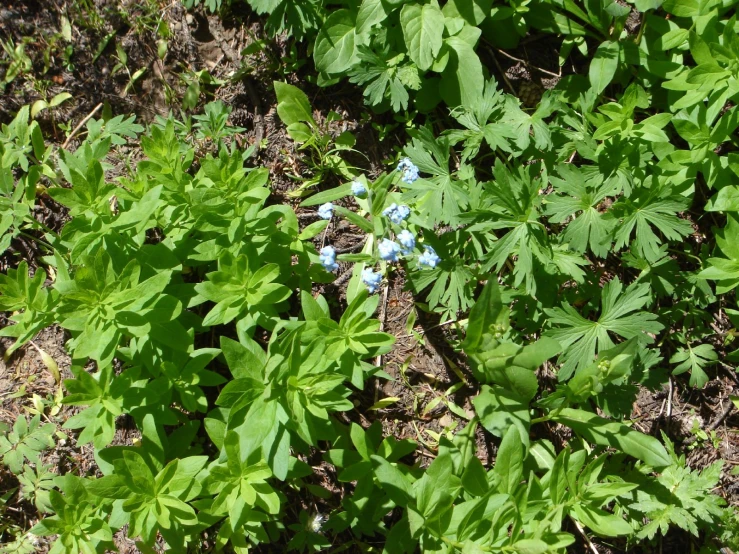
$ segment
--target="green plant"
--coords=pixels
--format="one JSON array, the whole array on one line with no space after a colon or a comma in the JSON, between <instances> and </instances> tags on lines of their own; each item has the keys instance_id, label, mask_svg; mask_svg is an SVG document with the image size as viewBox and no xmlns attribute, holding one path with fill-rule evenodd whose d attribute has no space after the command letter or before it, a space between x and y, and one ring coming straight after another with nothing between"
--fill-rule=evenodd
<instances>
[{"instance_id":1,"label":"green plant","mask_svg":"<svg viewBox=\"0 0 739 554\"><path fill-rule=\"evenodd\" d=\"M249 2L271 33L291 34L288 61L321 87L349 79L375 109L397 112L383 120L366 118L384 136L406 130L408 138L370 178L347 160L358 158L353 133L337 131L338 115L318 116L303 90L276 81L277 113L297 147L293 161L309 168L295 192L304 198L297 212L273 191L269 169L257 165L256 146L242 150L226 104L212 103L183 121L161 117L146 129L123 115L93 120L75 152L48 146L26 107L0 133L3 244L32 239L43 253L34 264L21 262L0 277L0 308L13 313L2 335L16 338L11 354L52 323L66 329L72 366L64 403L80 408L65 424L79 444L92 443L101 477L63 475L52 482L37 453L51 444L52 428L39 422L49 407L37 394L29 411L39 415L0 441L5 463L22 476L20 490L50 514L31 530L40 536L58 535L51 552L103 552L123 527L145 553L161 539L175 552L198 549L205 532L216 549L244 552L260 544L278 550L370 549L382 543L388 552L566 552L580 535L627 549L641 541L651 546L676 527L687 532L696 551L708 535L730 546L737 515L716 492L723 465L692 469L680 451L717 446L723 431L692 430L698 440L676 447L668 436L644 433L632 409L641 389L702 387L735 360L739 250L736 81L736 23L730 3L637 0L628 5L545 0L471 1ZM420 389L433 394L428 404L406 410L413 441L383 434L382 410L403 410L401 396L371 398L375 379L391 379L380 363L393 347L387 297L403 281L415 296L406 329L428 349L446 337L451 381L434 387L410 383L411 355L402 354L400 376L417 402ZM486 62L533 31L531 38L562 38L561 65L576 48L586 59L531 106L501 89ZM33 218L38 197L45 193L65 207L70 219L58 233ZM210 73L186 74L185 109L195 109ZM116 422L126 416L142 435L132 446L115 443ZM452 418L431 429L418 422L443 404ZM128 162L123 175L113 180L108 163L117 155ZM347 228L360 240L346 249L334 239ZM143 155L123 157L121 146L139 141ZM478 459L478 442L492 443L493 460ZM299 39L312 44L313 74L308 66ZM415 314L423 312L424 333L414 331ZM246 54L269 48L264 40Z\"/></svg>"},{"instance_id":2,"label":"green plant","mask_svg":"<svg viewBox=\"0 0 739 554\"><path fill-rule=\"evenodd\" d=\"M3 50L8 60L2 60L8 64L4 74L2 82L3 89L9 84L13 82L15 78L22 74L30 71L32 67L32 61L25 50L25 43L15 44L11 39L7 41L0 41Z\"/></svg>"},{"instance_id":3,"label":"green plant","mask_svg":"<svg viewBox=\"0 0 739 554\"><path fill-rule=\"evenodd\" d=\"M53 436L55 429L54 423L41 424L40 415L36 415L29 421L23 416L18 417L14 423L12 431L0 437L0 455L2 455L2 461L14 474L20 474L23 470L25 461L38 464L40 453L49 448L54 446L55 442Z\"/></svg>"},{"instance_id":4,"label":"green plant","mask_svg":"<svg viewBox=\"0 0 739 554\"><path fill-rule=\"evenodd\" d=\"M334 138L327 127L332 123L341 120L341 116L334 112L329 113L324 124L320 126L314 118L308 98L300 89L286 83L274 82L277 99L277 111L280 118L287 127L288 135L299 145L299 149L309 153L309 157L304 159L314 174L309 178L294 176L292 177L303 182L294 194L301 194L305 188L317 185L325 180L329 172L341 177L350 179L356 176L356 170L341 157L339 153L352 150L356 140L352 132L346 131Z\"/></svg>"},{"instance_id":5,"label":"green plant","mask_svg":"<svg viewBox=\"0 0 739 554\"><path fill-rule=\"evenodd\" d=\"M26 499L32 501L40 513L52 511L50 500L50 492L54 486L55 474L51 472L51 466L45 466L37 464L34 469L29 466L25 466L22 473L17 476L21 487L20 494Z\"/></svg>"}]
</instances>

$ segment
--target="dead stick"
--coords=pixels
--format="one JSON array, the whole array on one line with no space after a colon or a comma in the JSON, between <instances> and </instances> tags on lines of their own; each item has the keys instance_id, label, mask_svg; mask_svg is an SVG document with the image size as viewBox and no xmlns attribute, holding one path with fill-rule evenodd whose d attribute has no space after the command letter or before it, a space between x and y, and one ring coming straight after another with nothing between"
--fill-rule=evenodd
<instances>
[{"instance_id":1,"label":"dead stick","mask_svg":"<svg viewBox=\"0 0 739 554\"><path fill-rule=\"evenodd\" d=\"M587 535L584 529L579 522L571 518L575 526L586 542L593 554L599 554L599 552L595 546Z\"/></svg>"},{"instance_id":2,"label":"dead stick","mask_svg":"<svg viewBox=\"0 0 739 554\"><path fill-rule=\"evenodd\" d=\"M561 72L558 74L536 66L522 59L520 59L498 48L495 48L496 51L512 60L523 64L541 73L557 78L561 78Z\"/></svg>"},{"instance_id":3,"label":"dead stick","mask_svg":"<svg viewBox=\"0 0 739 554\"><path fill-rule=\"evenodd\" d=\"M384 331L386 312L387 299L388 293L389 283L386 282L383 291L380 315L380 325L379 330L380 332ZM379 392L380 388L379 379L375 379L374 403L377 403L379 396ZM382 354L375 357L375 366L379 368L382 366Z\"/></svg>"},{"instance_id":4,"label":"dead stick","mask_svg":"<svg viewBox=\"0 0 739 554\"><path fill-rule=\"evenodd\" d=\"M514 96L516 95L515 89L508 78L497 59L493 50L490 46L490 52L492 56L493 60L503 79L506 84L511 91Z\"/></svg>"},{"instance_id":5,"label":"dead stick","mask_svg":"<svg viewBox=\"0 0 739 554\"><path fill-rule=\"evenodd\" d=\"M71 140L80 129L103 107L103 103L100 103L76 126L62 145L62 149L66 149L66 148Z\"/></svg>"},{"instance_id":6,"label":"dead stick","mask_svg":"<svg viewBox=\"0 0 739 554\"><path fill-rule=\"evenodd\" d=\"M708 427L707 431L712 431L718 428L725 419L730 415L734 408L734 404L732 400L730 400L727 406L719 417Z\"/></svg>"},{"instance_id":7,"label":"dead stick","mask_svg":"<svg viewBox=\"0 0 739 554\"><path fill-rule=\"evenodd\" d=\"M388 295L389 283L386 282L384 287L383 292L380 309L380 325L379 330L380 332L384 331L386 313L387 299ZM380 368L382 360L382 355L378 355L375 361L375 365Z\"/></svg>"},{"instance_id":8,"label":"dead stick","mask_svg":"<svg viewBox=\"0 0 739 554\"><path fill-rule=\"evenodd\" d=\"M716 430L719 426L730 414L733 410L734 406L733 401L730 400L727 407L723 411L721 415L712 423L706 428L706 432L710 432ZM684 442L684 446L688 446L695 442L698 438L697 434L692 436Z\"/></svg>"}]
</instances>

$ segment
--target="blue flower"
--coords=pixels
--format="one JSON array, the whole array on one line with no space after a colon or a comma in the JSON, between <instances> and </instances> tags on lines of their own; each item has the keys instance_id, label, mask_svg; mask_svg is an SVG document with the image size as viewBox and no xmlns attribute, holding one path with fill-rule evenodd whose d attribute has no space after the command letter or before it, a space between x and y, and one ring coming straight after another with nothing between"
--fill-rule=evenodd
<instances>
[{"instance_id":1,"label":"blue flower","mask_svg":"<svg viewBox=\"0 0 739 554\"><path fill-rule=\"evenodd\" d=\"M322 205L318 207L318 214L321 219L328 220L332 218L334 206L331 202L329 202Z\"/></svg>"},{"instance_id":2,"label":"blue flower","mask_svg":"<svg viewBox=\"0 0 739 554\"><path fill-rule=\"evenodd\" d=\"M386 261L390 262L394 262L398 260L398 255L400 252L400 246L396 243L388 239L383 239L378 246L378 250L381 258Z\"/></svg>"},{"instance_id":3,"label":"blue flower","mask_svg":"<svg viewBox=\"0 0 739 554\"><path fill-rule=\"evenodd\" d=\"M338 265L336 262L336 253L335 249L331 246L326 246L320 250L319 260L326 270L332 272L338 270Z\"/></svg>"},{"instance_id":4,"label":"blue flower","mask_svg":"<svg viewBox=\"0 0 739 554\"><path fill-rule=\"evenodd\" d=\"M400 222L408 218L410 214L410 208L405 205L400 205L395 212L394 217L390 217L393 223L400 224Z\"/></svg>"},{"instance_id":5,"label":"blue flower","mask_svg":"<svg viewBox=\"0 0 739 554\"><path fill-rule=\"evenodd\" d=\"M410 254L415 247L415 243L416 243L414 235L406 229L404 229L398 234L397 238L401 246L401 250L404 255Z\"/></svg>"},{"instance_id":6,"label":"blue flower","mask_svg":"<svg viewBox=\"0 0 739 554\"><path fill-rule=\"evenodd\" d=\"M418 261L420 266L428 266L434 268L441 262L441 258L437 255L434 249L430 246L424 246L424 253L420 255Z\"/></svg>"},{"instance_id":7,"label":"blue flower","mask_svg":"<svg viewBox=\"0 0 739 554\"><path fill-rule=\"evenodd\" d=\"M379 273L375 273L372 268L367 268L363 269L361 278L363 282L367 287L369 293L374 293L379 286L382 280L382 275Z\"/></svg>"},{"instance_id":8,"label":"blue flower","mask_svg":"<svg viewBox=\"0 0 739 554\"><path fill-rule=\"evenodd\" d=\"M367 190L364 184L358 180L354 180L351 185L352 195L359 197L366 195Z\"/></svg>"},{"instance_id":9,"label":"blue flower","mask_svg":"<svg viewBox=\"0 0 739 554\"><path fill-rule=\"evenodd\" d=\"M416 181L419 177L419 169L407 156L398 163L397 170L402 173L401 180L406 183L410 184Z\"/></svg>"},{"instance_id":10,"label":"blue flower","mask_svg":"<svg viewBox=\"0 0 739 554\"><path fill-rule=\"evenodd\" d=\"M382 212L382 215L387 217L394 223L398 225L410 215L410 208L405 205L398 205L394 203L387 208Z\"/></svg>"}]
</instances>

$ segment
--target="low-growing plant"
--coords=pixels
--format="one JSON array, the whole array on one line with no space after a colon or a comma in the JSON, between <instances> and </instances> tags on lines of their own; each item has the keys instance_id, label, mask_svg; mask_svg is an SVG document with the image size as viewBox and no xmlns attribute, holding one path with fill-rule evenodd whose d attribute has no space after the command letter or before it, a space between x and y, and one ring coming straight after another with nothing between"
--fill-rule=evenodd
<instances>
[{"instance_id":1,"label":"low-growing plant","mask_svg":"<svg viewBox=\"0 0 739 554\"><path fill-rule=\"evenodd\" d=\"M301 160L311 168L313 174L308 178L296 175L292 177L303 182L293 194L301 194L303 190L324 182L330 172L344 178L352 178L357 175L357 170L348 164L341 156L342 152L353 150L356 140L351 132L345 131L333 138L328 126L333 122L341 121L341 116L335 112L330 112L321 126L314 118L308 97L298 88L287 83L275 82L274 85L277 98L277 112L281 120L287 127L287 133L298 146L299 150L308 154Z\"/></svg>"},{"instance_id":2,"label":"low-growing plant","mask_svg":"<svg viewBox=\"0 0 739 554\"><path fill-rule=\"evenodd\" d=\"M718 431L695 424L693 444L676 445L665 433L647 432L631 417L640 387L703 387L721 369L733 371L739 273L739 171L735 160L737 39L731 3L636 0L628 4L549 1L360 1L342 3L247 0L271 33L311 43L317 85L330 86L344 78L361 86L368 105L397 112L395 123L373 123L385 135L404 122L408 140L372 178L346 160L359 158L352 132L335 132L338 114L318 117L301 88L275 81L276 112L295 144L296 161L309 169L289 194L306 197L297 209L274 201L270 171L256 164L256 144L242 151L227 106L217 101L181 121L160 117L147 128L122 115L91 119L75 151L48 146L26 106L0 132L0 243L14 256L20 240L33 242L41 254L32 264L20 259L0 277L0 306L11 322L0 334L14 339L8 357L53 323L64 329L72 364L63 403L78 410L64 424L78 445L92 444L99 475L52 475L38 454L53 445L54 423L40 423L47 407L40 401L0 439L2 463L18 476L20 494L47 515L30 532L55 539L50 552L104 552L122 528L146 553L162 540L174 552L197 548L205 532L217 551L246 552L257 545L311 552L341 547L393 552L567 552L577 540L609 540L618 548L653 543L677 527L707 551L735 543L736 513L715 490L724 470L721 461L697 471L680 451L718 445ZM424 340L408 316L408 338L433 343L425 332L445 325L447 342L460 361L417 416L443 406L455 417L435 430L414 428L418 442L384 435L382 423L366 415L395 405L398 397L367 399L375 379L392 379L380 363L396 340L383 326L388 289L402 279L414 295L416 312L425 312ZM561 36L560 65L577 49L590 65L559 81L534 107L503 91L483 62L499 48L511 48L532 31ZM34 209L45 194L66 208L70 220L58 232L41 223ZM139 142L143 155L112 180L109 162L129 142ZM341 252L329 233L339 223L365 237L355 247ZM194 110L209 73L188 75L184 108ZM115 440L123 416L141 432L133 445ZM332 492L315 483L319 469L336 476ZM27 549L29 541L14 527L15 550ZM479 459L481 436L495 455ZM348 283L336 299L327 283ZM210 11L223 8L220 0L205 1ZM449 113L430 112L443 101ZM119 47L120 72L127 54Z\"/></svg>"},{"instance_id":3,"label":"low-growing plant","mask_svg":"<svg viewBox=\"0 0 739 554\"><path fill-rule=\"evenodd\" d=\"M572 204L585 212L607 195L625 194L617 176L606 186L584 170L557 165L550 179L542 162L517 170L498 160L490 183L478 184L471 165L451 171L450 153L458 138L435 137L427 127L411 132L412 142L395 169L372 180L360 175L344 185L312 194L302 206L318 206L319 220L301 230L292 208L268 205L268 172L244 166L251 155L225 143L234 132L223 106L213 105L188 128L168 118L150 127L140 139L146 157L116 183L106 179L105 157L114 146L136 138L141 129L122 117L88 124L89 134L75 152L59 151L58 164L27 157L27 173L45 164L58 181L47 193L69 209L71 220L58 235L49 229L42 238L49 254L32 278L25 262L2 277L3 308L17 312L3 334L16 338L15 350L52 322L68 330L73 379L66 379L64 403L82 408L63 427L78 431L77 444L93 443L102 477L52 476L38 460L38 451L53 445L54 425L19 419L4 448L5 463L20 474L21 493L50 515L32 529L37 535L59 535L52 551L105 549L122 525L146 548L161 535L171 548L184 549L212 527L219 545L236 549L279 540L290 485L312 491L305 481L313 472L304 457L328 444L323 456L352 491L331 514L303 512L287 529L291 549L316 551L328 547L327 533L351 533L355 540L379 535L397 551L563 551L577 539L565 529L568 520L600 536L650 538L676 524L695 535L716 527L725 512L719 499L710 493L721 467L693 473L672 447L625 424L624 393L634 394L645 370L657 363L657 354L648 348L665 324L643 308L655 300L648 278L640 278L625 287L617 276L584 302L568 295L558 305L546 298L548 269L563 273L585 265L584 253L601 251L609 231L578 238L581 228L562 244L545 218L564 211L566 194L578 197ZM380 426L345 425L337 415L355 410L351 392L363 389L368 378L390 378L370 361L388 352L394 340L373 317L381 297L382 282L392 268L402 268L419 294L432 284L428 306L452 318L470 309L455 347L466 355L480 392L471 399L474 416L450 397L465 390L461 381L431 400L470 422L455 436L449 428L422 443L437 452L428 468L408 464L417 444L382 436ZM337 217L367 234L361 252L341 254L312 242ZM345 311L337 321L312 284L330 281L340 264L352 264ZM279 114L305 126L313 120L305 97L285 88ZM493 468L486 468L473 452L477 426L502 440ZM118 417L129 415L144 435L137 446L112 446ZM575 438L562 448L532 437L532 430L552 424L569 427ZM549 317L538 341L519 322L528 294L537 318ZM557 367L558 385L543 391L537 371L544 366ZM691 483L689 496L663 497L675 484ZM476 157L473 134L464 133L466 160ZM468 260L487 243L493 247L473 266ZM553 185L552 201L537 194L544 181ZM689 343L701 360L712 360L709 352ZM511 139L504 152L530 148ZM672 363L692 363L680 349ZM585 272L570 274L587 290ZM708 364L701 362L691 368L697 379ZM695 506L687 520L676 507ZM632 257L648 253L632 243ZM440 231L437 224L456 224L455 230ZM478 294L475 279L487 282ZM597 190L596 201L583 199Z\"/></svg>"}]
</instances>

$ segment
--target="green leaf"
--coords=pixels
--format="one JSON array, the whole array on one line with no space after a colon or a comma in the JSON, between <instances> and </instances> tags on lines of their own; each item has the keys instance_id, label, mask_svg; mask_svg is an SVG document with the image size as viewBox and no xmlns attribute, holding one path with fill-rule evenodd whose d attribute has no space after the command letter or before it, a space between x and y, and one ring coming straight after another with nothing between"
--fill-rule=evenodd
<instances>
[{"instance_id":1,"label":"green leaf","mask_svg":"<svg viewBox=\"0 0 739 554\"><path fill-rule=\"evenodd\" d=\"M334 206L334 210L336 214L348 220L352 224L367 233L374 233L374 228L372 222L353 211L347 209L340 206Z\"/></svg>"},{"instance_id":2,"label":"green leaf","mask_svg":"<svg viewBox=\"0 0 739 554\"><path fill-rule=\"evenodd\" d=\"M499 287L494 278L489 278L480 295L471 310L469 316L466 336L462 346L466 353L470 354L475 352L479 347L484 333L490 332L491 327L495 324L502 324L507 325L508 314L508 310L504 308L501 300Z\"/></svg>"},{"instance_id":3,"label":"green leaf","mask_svg":"<svg viewBox=\"0 0 739 554\"><path fill-rule=\"evenodd\" d=\"M313 117L309 99L301 90L294 86L283 82L276 81L273 83L277 98L277 112L280 118L285 125L290 126L300 122L307 122L315 126L316 123Z\"/></svg>"},{"instance_id":4,"label":"green leaf","mask_svg":"<svg viewBox=\"0 0 739 554\"><path fill-rule=\"evenodd\" d=\"M689 345L685 348L681 348L670 358L669 363L678 364L673 371L673 375L678 375L690 370L691 374L690 379L690 385L701 389L708 382L709 378L703 368L718 362L718 355L715 351L713 346L709 344L702 344L695 347Z\"/></svg>"},{"instance_id":5,"label":"green leaf","mask_svg":"<svg viewBox=\"0 0 739 554\"><path fill-rule=\"evenodd\" d=\"M440 93L449 106L468 106L473 104L483 93L485 85L483 68L477 53L467 42L457 37L450 37L445 40L446 45L451 49L451 57L443 71L440 86Z\"/></svg>"},{"instance_id":6,"label":"green leaf","mask_svg":"<svg viewBox=\"0 0 739 554\"><path fill-rule=\"evenodd\" d=\"M490 16L491 8L493 4L493 0L453 0L446 3L443 9L443 13L448 18L460 16L471 26L479 26L486 18Z\"/></svg>"},{"instance_id":7,"label":"green leaf","mask_svg":"<svg viewBox=\"0 0 739 554\"><path fill-rule=\"evenodd\" d=\"M498 478L498 491L512 495L514 494L522 478L523 472L523 467L524 451L520 436L517 430L511 427L505 434L497 453L493 472Z\"/></svg>"},{"instance_id":8,"label":"green leaf","mask_svg":"<svg viewBox=\"0 0 739 554\"><path fill-rule=\"evenodd\" d=\"M336 200L342 198L351 194L351 182L343 185L317 193L302 202L299 206L306 207L318 205Z\"/></svg>"},{"instance_id":9,"label":"green leaf","mask_svg":"<svg viewBox=\"0 0 739 554\"><path fill-rule=\"evenodd\" d=\"M491 386L483 385L480 394L473 399L473 405L481 424L490 432L499 437L505 437L512 428L517 429L519 442L528 449L530 417L528 401L524 401L514 393L512 393L497 385Z\"/></svg>"},{"instance_id":10,"label":"green leaf","mask_svg":"<svg viewBox=\"0 0 739 554\"><path fill-rule=\"evenodd\" d=\"M650 262L654 262L662 256L659 246L663 241L655 232L655 230L669 240L678 241L694 232L690 223L676 214L687 209L691 203L689 199L673 193L670 187L659 187L655 181L653 188L641 187L627 198L623 198L616 202L609 213L609 217L620 219L614 234L615 243L613 248L620 249L627 245L633 232L636 236L631 247Z\"/></svg>"},{"instance_id":11,"label":"green leaf","mask_svg":"<svg viewBox=\"0 0 739 554\"><path fill-rule=\"evenodd\" d=\"M722 187L715 196L710 199L705 208L706 211L730 211L739 212L739 186L729 186Z\"/></svg>"},{"instance_id":12,"label":"green leaf","mask_svg":"<svg viewBox=\"0 0 739 554\"><path fill-rule=\"evenodd\" d=\"M589 70L589 78L591 85L597 94L601 94L612 80L617 70L620 51L620 43L612 41L606 41L599 45L591 62Z\"/></svg>"},{"instance_id":13,"label":"green leaf","mask_svg":"<svg viewBox=\"0 0 739 554\"><path fill-rule=\"evenodd\" d=\"M133 493L141 494L152 498L155 494L155 488L154 477L150 469L143 458L139 453L132 450L123 450L119 459L114 462L117 471L123 478L126 485Z\"/></svg>"},{"instance_id":14,"label":"green leaf","mask_svg":"<svg viewBox=\"0 0 739 554\"><path fill-rule=\"evenodd\" d=\"M482 496L488 492L489 486L487 478L487 474L481 462L476 456L472 456L469 461L465 464L464 471L461 478L461 482L466 492L475 496Z\"/></svg>"},{"instance_id":15,"label":"green leaf","mask_svg":"<svg viewBox=\"0 0 739 554\"><path fill-rule=\"evenodd\" d=\"M665 0L662 6L665 11L675 16L691 18L700 15L700 9L701 3L697 0Z\"/></svg>"},{"instance_id":16,"label":"green leaf","mask_svg":"<svg viewBox=\"0 0 739 554\"><path fill-rule=\"evenodd\" d=\"M327 18L318 34L314 48L314 61L319 72L330 74L340 74L346 72L359 61L357 54L355 42L355 22L354 15L348 10L342 9L334 12Z\"/></svg>"},{"instance_id":17,"label":"green leaf","mask_svg":"<svg viewBox=\"0 0 739 554\"><path fill-rule=\"evenodd\" d=\"M6 436L0 436L0 455L4 464L15 474L21 474L25 459L33 463L39 463L39 456L42 451L55 445L53 435L55 427L53 423L40 424L40 416L36 415L28 422L24 416L19 416L14 423L12 431Z\"/></svg>"},{"instance_id":18,"label":"green leaf","mask_svg":"<svg viewBox=\"0 0 739 554\"><path fill-rule=\"evenodd\" d=\"M574 515L579 522L586 526L599 535L610 537L615 536L632 534L633 530L630 524L621 517L608 513L600 509L584 504L573 504Z\"/></svg>"},{"instance_id":19,"label":"green leaf","mask_svg":"<svg viewBox=\"0 0 739 554\"><path fill-rule=\"evenodd\" d=\"M566 380L578 369L591 364L598 352L612 348L615 344L609 333L613 333L625 339L637 337L642 344L653 342L653 338L646 333L658 333L664 326L657 321L657 314L639 311L649 300L649 283L633 283L623 292L623 286L617 277L604 286L601 295L601 314L595 321L582 317L569 303L564 302L562 308L545 309L552 325L559 326L547 331L547 335L558 341L566 349L559 360L563 363L559 371L559 380Z\"/></svg>"},{"instance_id":20,"label":"green leaf","mask_svg":"<svg viewBox=\"0 0 739 554\"><path fill-rule=\"evenodd\" d=\"M400 20L402 29L409 56L421 70L428 70L434 62L441 48L444 28L444 16L438 6L434 4L426 4L422 5L411 3L406 5L401 9Z\"/></svg>"},{"instance_id":21,"label":"green leaf","mask_svg":"<svg viewBox=\"0 0 739 554\"><path fill-rule=\"evenodd\" d=\"M655 438L644 434L618 422L608 420L586 411L578 409L566 408L551 412L550 416L552 420L567 426L590 442L599 445L615 448L656 468L664 467L671 464L671 460L663 445Z\"/></svg>"},{"instance_id":22,"label":"green leaf","mask_svg":"<svg viewBox=\"0 0 739 554\"><path fill-rule=\"evenodd\" d=\"M380 456L372 455L371 459L373 463L375 475L383 489L393 501L399 506L404 507L410 502L413 497L412 487L408 480L398 468Z\"/></svg>"},{"instance_id":23,"label":"green leaf","mask_svg":"<svg viewBox=\"0 0 739 554\"><path fill-rule=\"evenodd\" d=\"M388 13L382 0L362 0L357 16L356 27L357 34L364 34L370 32L371 28L384 21L387 17Z\"/></svg>"},{"instance_id":24,"label":"green leaf","mask_svg":"<svg viewBox=\"0 0 739 554\"><path fill-rule=\"evenodd\" d=\"M639 12L643 13L649 10L657 10L662 4L664 0L628 0L634 4Z\"/></svg>"}]
</instances>

